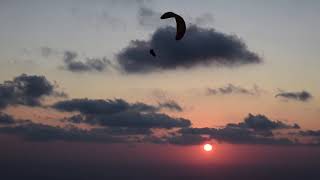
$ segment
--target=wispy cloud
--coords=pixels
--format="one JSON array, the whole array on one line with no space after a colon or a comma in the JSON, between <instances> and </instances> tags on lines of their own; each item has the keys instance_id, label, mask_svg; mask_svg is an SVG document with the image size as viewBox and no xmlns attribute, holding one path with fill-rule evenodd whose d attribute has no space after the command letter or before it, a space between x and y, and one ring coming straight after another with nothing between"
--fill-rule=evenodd
<instances>
[{"instance_id":1,"label":"wispy cloud","mask_svg":"<svg viewBox=\"0 0 320 180\"><path fill-rule=\"evenodd\" d=\"M282 91L275 96L276 98L280 97L285 99L288 100L293 100L297 101L306 102L312 99L314 97L308 92L306 91L296 92Z\"/></svg>"},{"instance_id":2,"label":"wispy cloud","mask_svg":"<svg viewBox=\"0 0 320 180\"><path fill-rule=\"evenodd\" d=\"M65 51L64 55L63 60L65 64L64 69L68 70L72 72L79 72L77 73L86 72L91 72L95 71L97 72L101 72L107 69L110 64L111 66L111 62L105 57L101 58L85 58L85 61L81 61L77 60L78 56L78 54L74 52L69 51Z\"/></svg>"},{"instance_id":3,"label":"wispy cloud","mask_svg":"<svg viewBox=\"0 0 320 180\"><path fill-rule=\"evenodd\" d=\"M254 85L252 89L248 89L243 87L234 85L233 84L229 84L223 87L215 88L208 88L207 91L207 95L228 95L235 94L252 95L260 95L262 91L257 85Z\"/></svg>"}]
</instances>

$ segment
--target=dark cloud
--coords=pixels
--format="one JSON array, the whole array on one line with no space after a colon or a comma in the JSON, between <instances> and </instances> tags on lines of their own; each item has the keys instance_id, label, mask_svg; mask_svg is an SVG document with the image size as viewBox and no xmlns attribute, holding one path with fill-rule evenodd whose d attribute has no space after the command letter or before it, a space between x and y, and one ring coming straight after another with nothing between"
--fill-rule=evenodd
<instances>
[{"instance_id":1,"label":"dark cloud","mask_svg":"<svg viewBox=\"0 0 320 180\"><path fill-rule=\"evenodd\" d=\"M15 119L11 116L3 113L1 111L0 114L0 125L5 125L14 124L15 123Z\"/></svg>"},{"instance_id":2,"label":"dark cloud","mask_svg":"<svg viewBox=\"0 0 320 180\"><path fill-rule=\"evenodd\" d=\"M69 51L65 51L64 54L64 61L69 62L74 61L74 59L76 59L78 55L76 52Z\"/></svg>"},{"instance_id":3,"label":"dark cloud","mask_svg":"<svg viewBox=\"0 0 320 180\"><path fill-rule=\"evenodd\" d=\"M86 122L92 124L98 124L103 126L116 127L132 127L139 128L137 127L144 128L166 128L171 129L169 128L184 127L188 127L192 124L189 120L182 118L174 118L169 116L165 114L155 113L145 113L134 111L124 111L126 112L115 113L117 114L103 115L87 116L85 123Z\"/></svg>"},{"instance_id":4,"label":"dark cloud","mask_svg":"<svg viewBox=\"0 0 320 180\"><path fill-rule=\"evenodd\" d=\"M137 142L140 140L133 138L138 135L141 136L147 136L153 133L150 128L118 127L109 127L88 129L81 129L77 127L72 125L68 125L64 127L35 123L30 120L24 120L16 119L11 116L6 114L0 113L0 125L5 125L0 128L0 134L4 134L15 135L19 136L29 141L64 141L71 142L75 141L82 142L93 142L110 143L133 142Z\"/></svg>"},{"instance_id":5,"label":"dark cloud","mask_svg":"<svg viewBox=\"0 0 320 180\"><path fill-rule=\"evenodd\" d=\"M69 111L78 111L84 114L109 114L116 113L124 111L128 111L151 112L156 112L163 109L168 109L168 110L181 112L183 109L178 103L172 100L168 100L160 103L159 104L158 106L150 105L143 103L139 102L135 103L129 103L122 99L109 100L104 100L78 99L74 99L70 100L64 101L57 102L57 103L53 105L53 107L60 110Z\"/></svg>"},{"instance_id":6,"label":"dark cloud","mask_svg":"<svg viewBox=\"0 0 320 180\"><path fill-rule=\"evenodd\" d=\"M159 111L159 107L158 107L151 105L146 104L144 103L139 102L135 103L131 103L133 104L128 103L130 107L126 110L132 111L136 111L146 113L150 113Z\"/></svg>"},{"instance_id":7,"label":"dark cloud","mask_svg":"<svg viewBox=\"0 0 320 180\"><path fill-rule=\"evenodd\" d=\"M296 92L286 92L284 91L279 93L274 97L278 98L279 97L290 100L294 100L304 102L306 102L312 99L313 97L310 93L306 91Z\"/></svg>"},{"instance_id":8,"label":"dark cloud","mask_svg":"<svg viewBox=\"0 0 320 180\"><path fill-rule=\"evenodd\" d=\"M119 65L126 73L145 73L160 70L166 70L180 68L191 68L200 65L213 65L229 67L240 66L240 65L260 63L262 60L257 54L249 50L244 42L238 37L234 35L228 35L217 31L213 29L202 28L192 24L187 31L184 38L180 41L175 41L174 38L176 33L176 29L172 27L168 27L160 28L152 35L151 40L147 41L137 40L133 41L117 55ZM154 48L158 55L156 59L149 55L150 48Z\"/></svg>"},{"instance_id":9,"label":"dark cloud","mask_svg":"<svg viewBox=\"0 0 320 180\"><path fill-rule=\"evenodd\" d=\"M31 123L33 122L26 122L28 123L23 123L16 126L2 127L0 129L0 134L6 134L17 135L22 137L26 140L31 141L66 141L71 142L75 141L88 142L116 143L125 142L126 138L119 137L113 136L107 133L107 131L93 130L85 130L74 127L70 127L64 128L60 127L41 124Z\"/></svg>"},{"instance_id":10,"label":"dark cloud","mask_svg":"<svg viewBox=\"0 0 320 180\"><path fill-rule=\"evenodd\" d=\"M54 141L77 142L88 142L111 143L156 143L152 141L153 132L148 126L144 127L139 126L135 127L108 127L88 129L81 129L73 125L69 125L64 127L35 123L29 120L17 120L12 117L8 115L0 115L0 124L8 126L0 126L0 134L14 135L21 137L25 140L29 141L42 142ZM175 138L171 137L170 140L174 141ZM178 136L177 139L181 139Z\"/></svg>"},{"instance_id":11,"label":"dark cloud","mask_svg":"<svg viewBox=\"0 0 320 180\"><path fill-rule=\"evenodd\" d=\"M119 113L124 111L128 111L151 112L155 112L157 108L153 106L142 103L133 103L131 104L122 99L108 100L94 99L96 100L88 99L73 99L71 100L61 101L54 104L53 107L59 110L71 112L76 111L78 111L82 113L87 115L104 114L112 114Z\"/></svg>"},{"instance_id":12,"label":"dark cloud","mask_svg":"<svg viewBox=\"0 0 320 180\"><path fill-rule=\"evenodd\" d=\"M300 128L298 124L290 125L287 124L280 121L273 121L263 115L256 115L249 114L248 117L245 118L244 121L237 124L227 124L228 127L244 128L248 129L252 129L256 131L268 131L278 129L298 129Z\"/></svg>"},{"instance_id":13,"label":"dark cloud","mask_svg":"<svg viewBox=\"0 0 320 180\"><path fill-rule=\"evenodd\" d=\"M320 130L315 131L313 130L308 130L306 131L300 131L299 134L303 136L307 136L320 137Z\"/></svg>"},{"instance_id":14,"label":"dark cloud","mask_svg":"<svg viewBox=\"0 0 320 180\"><path fill-rule=\"evenodd\" d=\"M183 110L183 108L176 102L172 100L170 100L160 103L159 104L159 108L162 109L167 109L173 111L182 112Z\"/></svg>"},{"instance_id":15,"label":"dark cloud","mask_svg":"<svg viewBox=\"0 0 320 180\"><path fill-rule=\"evenodd\" d=\"M180 130L180 134L204 135L208 135L212 139L223 142L238 144L282 144L287 145L296 143L287 138L278 138L274 136L271 130L282 129L296 129L300 127L296 124L292 126L279 121L271 121L266 117L262 115L258 115L256 116L249 114L249 116L245 118L243 122L236 124L227 124L224 128L184 128Z\"/></svg>"},{"instance_id":16,"label":"dark cloud","mask_svg":"<svg viewBox=\"0 0 320 180\"><path fill-rule=\"evenodd\" d=\"M77 53L69 51L65 51L64 54L64 58L63 58L65 65L64 69L74 72L88 72L92 71L101 72L105 70L110 64L110 61L106 58L105 57L101 58L86 58L85 62L76 60L78 56Z\"/></svg>"},{"instance_id":17,"label":"dark cloud","mask_svg":"<svg viewBox=\"0 0 320 180\"><path fill-rule=\"evenodd\" d=\"M53 105L54 108L59 110L71 112L77 111L83 114L80 116L75 116L70 119L71 122L94 124L105 126L116 127L121 127L162 128L188 127L192 124L189 120L181 118L173 118L165 114L157 113L160 109L165 107L173 109L178 108L170 104L160 105L160 107L153 106L138 102L139 103L129 103L121 99L109 100L100 100L78 99L71 100L63 101L57 103Z\"/></svg>"},{"instance_id":18,"label":"dark cloud","mask_svg":"<svg viewBox=\"0 0 320 180\"><path fill-rule=\"evenodd\" d=\"M6 81L2 84L0 84L0 108L4 108L10 105L16 105L21 104L19 105L37 106L41 104L41 98L48 96L65 96L65 93L60 93L55 90L55 86L51 83L43 76L39 76L23 74L17 77L16 77L11 81Z\"/></svg>"},{"instance_id":19,"label":"dark cloud","mask_svg":"<svg viewBox=\"0 0 320 180\"><path fill-rule=\"evenodd\" d=\"M64 118L64 119L60 121L65 122L70 122L75 124L79 124L84 122L85 121L85 117L83 115L79 114L77 115L75 115L68 118Z\"/></svg>"},{"instance_id":20,"label":"dark cloud","mask_svg":"<svg viewBox=\"0 0 320 180\"><path fill-rule=\"evenodd\" d=\"M265 134L257 133L248 129L232 127L226 127L224 128L219 129L213 128L186 128L179 131L183 134L204 135L209 135L211 140L212 139L217 140L217 141L230 143L235 144L293 144L293 142L286 138L282 138L280 139L276 138L271 134Z\"/></svg>"},{"instance_id":21,"label":"dark cloud","mask_svg":"<svg viewBox=\"0 0 320 180\"><path fill-rule=\"evenodd\" d=\"M258 95L262 92L261 91L259 87L255 85L253 88L254 89L247 89L240 86L232 85L234 84L228 84L227 86L218 88L208 88L207 90L207 94L210 95L223 95L236 94L253 95Z\"/></svg>"},{"instance_id":22,"label":"dark cloud","mask_svg":"<svg viewBox=\"0 0 320 180\"><path fill-rule=\"evenodd\" d=\"M188 127L192 124L189 120L181 118L173 118L165 114L155 113L145 113L134 111L125 111L121 112L112 114L106 114L86 115L81 117L77 116L75 117L71 117L70 122L77 123L85 123L93 125L98 125L110 127L120 127L143 128L167 128L184 127Z\"/></svg>"},{"instance_id":23,"label":"dark cloud","mask_svg":"<svg viewBox=\"0 0 320 180\"><path fill-rule=\"evenodd\" d=\"M169 121L167 123L165 118L164 120L155 119L156 121L152 119L147 119L143 116L141 120L136 119L132 119L132 123L128 118L124 119L117 119L121 122L125 121L124 127L118 126L118 122L116 126L112 125L108 127L88 129L81 129L73 125L69 125L64 127L35 123L29 120L17 120L10 116L9 115L1 114L0 119L0 124L5 126L0 127L0 134L3 134L19 136L28 141L43 142L54 141L77 142L88 142L111 143L156 143L152 140L153 132L150 127L175 127L177 122L172 122L172 119L166 119ZM198 139L194 138L188 140L186 137L190 137L192 136L186 135L184 140L180 136L176 138L172 137L170 139L166 139L166 142L175 142L175 144L182 144L182 141L188 141L195 143ZM79 120L80 116L74 116ZM145 122L150 120L152 122ZM183 143L185 145L187 143Z\"/></svg>"},{"instance_id":24,"label":"dark cloud","mask_svg":"<svg viewBox=\"0 0 320 180\"><path fill-rule=\"evenodd\" d=\"M106 119L98 119L104 116L95 116L90 120L88 116L75 116L78 120L76 123L89 121L89 124L96 121L105 127L84 130L72 125L68 125L64 127L54 126L36 123L26 120L16 120L8 115L0 115L0 123L5 126L0 127L0 134L6 134L19 136L26 140L31 141L43 142L52 141L81 142L116 143L150 143L163 144L186 145L196 145L215 140L219 142L223 142L235 144L264 144L287 145L309 145L298 140L291 140L290 136L286 137L278 137L270 130L296 128L296 127L273 121L273 126L265 122L259 125L247 121L248 118L259 122L265 117L259 115L255 116L252 115L246 118L243 123L233 125L229 124L222 128L191 128L189 124L184 124L187 122L180 121L180 125L177 120L164 115L157 116L153 113L144 115L137 112L125 112L107 116L105 115ZM320 137L319 131L299 131L298 134L304 137ZM174 131L167 131L166 135L161 136L157 136L153 128L170 128L177 127ZM312 141L310 145L317 145Z\"/></svg>"}]
</instances>

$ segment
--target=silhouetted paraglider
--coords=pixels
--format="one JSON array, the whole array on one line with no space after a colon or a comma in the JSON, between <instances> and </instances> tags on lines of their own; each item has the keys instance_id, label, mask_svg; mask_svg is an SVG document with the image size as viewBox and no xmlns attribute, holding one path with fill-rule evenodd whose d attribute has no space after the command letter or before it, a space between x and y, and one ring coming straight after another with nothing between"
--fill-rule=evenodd
<instances>
[{"instance_id":1,"label":"silhouetted paraglider","mask_svg":"<svg viewBox=\"0 0 320 180\"><path fill-rule=\"evenodd\" d=\"M184 19L180 16L172 12L167 12L163 14L160 18L162 19L175 18L176 24L176 38L175 38L177 41L182 39L184 37L186 30L186 25ZM154 57L156 57L156 54L154 50L152 49L150 49L150 54Z\"/></svg>"},{"instance_id":2,"label":"silhouetted paraglider","mask_svg":"<svg viewBox=\"0 0 320 180\"><path fill-rule=\"evenodd\" d=\"M156 55L153 49L150 49L150 54L154 57L156 57Z\"/></svg>"}]
</instances>

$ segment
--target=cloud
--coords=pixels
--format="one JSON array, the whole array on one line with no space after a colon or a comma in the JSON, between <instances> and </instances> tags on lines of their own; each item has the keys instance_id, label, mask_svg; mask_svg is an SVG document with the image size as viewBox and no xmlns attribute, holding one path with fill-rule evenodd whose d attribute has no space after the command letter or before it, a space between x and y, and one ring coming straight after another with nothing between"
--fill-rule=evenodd
<instances>
[{"instance_id":1,"label":"cloud","mask_svg":"<svg viewBox=\"0 0 320 180\"><path fill-rule=\"evenodd\" d=\"M320 145L320 130L302 130L298 132L292 132L291 134L297 138L298 136L298 138L302 138L303 141L301 142L304 143L306 145L311 145L316 146Z\"/></svg>"},{"instance_id":2,"label":"cloud","mask_svg":"<svg viewBox=\"0 0 320 180\"><path fill-rule=\"evenodd\" d=\"M98 128L88 129L82 129L78 127L71 125L66 125L65 127L48 125L48 124L35 123L31 120L24 120L16 119L9 115L0 112L0 125L2 125L0 128L0 134L16 135L30 141L45 142L50 141L83 142L115 143L132 142L138 142L137 135L142 137L150 135L153 133L151 129L147 128L109 127Z\"/></svg>"},{"instance_id":3,"label":"cloud","mask_svg":"<svg viewBox=\"0 0 320 180\"><path fill-rule=\"evenodd\" d=\"M237 124L227 124L228 127L244 128L248 129L252 129L256 131L268 131L278 129L300 129L300 127L298 124L290 125L289 125L280 121L273 121L263 115L255 115L249 114L248 117L245 118L244 121Z\"/></svg>"},{"instance_id":4,"label":"cloud","mask_svg":"<svg viewBox=\"0 0 320 180\"><path fill-rule=\"evenodd\" d=\"M55 86L50 82L43 76L29 75L23 74L17 77L16 77L11 81L6 81L2 84L0 84L0 109L8 106L9 105L18 105L37 106L41 105L41 99L46 96L65 96L65 93L55 91Z\"/></svg>"},{"instance_id":5,"label":"cloud","mask_svg":"<svg viewBox=\"0 0 320 180\"><path fill-rule=\"evenodd\" d=\"M159 104L159 108L162 109L167 109L173 111L182 112L183 110L183 108L176 102L172 100L170 100L160 103Z\"/></svg>"},{"instance_id":6,"label":"cloud","mask_svg":"<svg viewBox=\"0 0 320 180\"><path fill-rule=\"evenodd\" d=\"M306 102L312 99L313 97L310 93L306 91L296 92L287 92L283 91L279 93L275 96L276 98L280 97L285 99L298 101L305 102Z\"/></svg>"},{"instance_id":7,"label":"cloud","mask_svg":"<svg viewBox=\"0 0 320 180\"><path fill-rule=\"evenodd\" d=\"M75 116L70 119L71 122L84 123L95 125L100 125L105 126L114 127L157 128L189 127L192 124L189 120L181 118L173 118L165 114L157 113L161 108L178 108L170 104L165 104L158 107L138 102L139 103L129 103L124 100L120 99L110 100L101 100L79 99L70 100L58 102L51 107L63 111L72 112L76 111L80 112L82 116Z\"/></svg>"},{"instance_id":8,"label":"cloud","mask_svg":"<svg viewBox=\"0 0 320 180\"><path fill-rule=\"evenodd\" d=\"M167 129L179 127L188 127L192 124L189 120L182 118L174 118L169 116L165 114L155 113L144 113L132 111L125 111L127 112L122 112L114 114L108 115L98 115L90 117L87 117L87 118L85 122L92 124L98 124L103 126L116 127L131 127L152 128L167 128Z\"/></svg>"},{"instance_id":9,"label":"cloud","mask_svg":"<svg viewBox=\"0 0 320 180\"><path fill-rule=\"evenodd\" d=\"M217 88L208 88L207 90L207 94L210 95L225 95L236 94L253 95L258 95L262 92L261 91L259 87L255 85L253 88L254 89L247 89L240 86L237 86L232 84L228 84L228 85L223 87Z\"/></svg>"},{"instance_id":10,"label":"cloud","mask_svg":"<svg viewBox=\"0 0 320 180\"><path fill-rule=\"evenodd\" d=\"M306 131L300 131L299 134L303 136L307 136L320 137L320 130L315 131L313 130L308 130Z\"/></svg>"},{"instance_id":11,"label":"cloud","mask_svg":"<svg viewBox=\"0 0 320 180\"><path fill-rule=\"evenodd\" d=\"M64 126L66 127L54 126L45 124L35 123L29 120L21 121L23 120L17 120L12 117L8 115L0 115L0 124L6 125L8 126L0 127L0 134L13 135L21 137L25 140L29 141L40 142L56 141L75 142L84 142L115 143L156 143L152 141L153 132L148 126L144 127L139 126L135 127L108 127L88 129L82 129L72 125ZM175 142L182 145L182 141L181 137L174 138L172 136L169 141ZM193 138L193 139L186 139L183 141L189 141L194 142L198 139ZM186 137L192 137L187 135Z\"/></svg>"},{"instance_id":12,"label":"cloud","mask_svg":"<svg viewBox=\"0 0 320 180\"><path fill-rule=\"evenodd\" d=\"M8 125L16 123L15 122L14 118L12 116L5 114L1 112L0 113L0 125Z\"/></svg>"},{"instance_id":13,"label":"cloud","mask_svg":"<svg viewBox=\"0 0 320 180\"><path fill-rule=\"evenodd\" d=\"M153 120L142 116L139 114L137 118L129 114L128 117L123 118L119 115L115 116L115 120L105 121L107 126L90 129L81 129L73 125L69 125L62 127L36 123L29 120L16 120L11 116L2 114L0 117L0 123L5 126L0 127L0 134L15 135L23 138L28 141L44 142L53 141L78 142L120 143L149 143L162 144L185 145L197 145L214 140L219 142L223 142L235 144L259 144L282 145L317 145L318 140L314 139L308 143L303 142L296 139L292 140L294 136L288 136L297 134L288 133L286 137L276 137L271 130L288 129L295 129L295 126L284 125L285 123L268 120L277 125L275 126L263 125L261 129L261 125L252 125L246 119L259 122L264 118L260 115L255 116L249 115L243 122L236 125L227 124L224 128L195 128L182 126L179 128L171 118L165 123L157 117ZM302 131L296 132L301 136L310 138L319 137L319 131ZM159 136L152 128L166 128L169 127L177 127L169 131L164 135ZM173 123L175 125L164 125ZM85 120L85 117L79 121ZM111 120L113 117L108 116ZM249 124L251 125L242 125L244 124ZM79 119L81 116L77 116Z\"/></svg>"},{"instance_id":14,"label":"cloud","mask_svg":"<svg viewBox=\"0 0 320 180\"><path fill-rule=\"evenodd\" d=\"M46 58L48 58L48 57L53 55L57 55L59 53L57 51L51 48L44 46L45 47L41 47L40 50L42 56Z\"/></svg>"},{"instance_id":15,"label":"cloud","mask_svg":"<svg viewBox=\"0 0 320 180\"><path fill-rule=\"evenodd\" d=\"M30 120L20 120L14 119L11 115L0 112L0 133L16 135L20 136L27 140L36 141L73 141L96 142L108 143L123 142L128 142L159 143L181 145L194 145L213 140L224 142L239 144L290 144L301 145L302 143L298 140L292 140L294 137L289 134L291 133L283 134L287 137L275 137L279 134L273 134L273 130L288 130L298 132L292 135L301 135L297 137L301 139L307 137L313 138L313 145L318 141L314 138L319 136L319 131L304 131L296 124L289 124L279 121L272 120L263 115L255 115L249 114L241 123L231 123L222 128L192 128L190 120L182 118L176 118L160 112L162 110L182 111L184 109L176 102L168 99L156 105L151 105L140 102L130 103L122 99L107 100L97 99L72 99L70 100L59 101L50 106L54 109L66 112L79 112L73 116L66 118L63 122L66 127L62 127L35 123ZM43 76L31 76L23 74L10 81L6 81L0 85L0 99L1 109L9 105L20 105L37 106L41 105L41 99L46 96L55 96L59 93L55 90L56 86L52 84ZM88 130L78 128L78 123L84 123L90 125L96 125L101 127ZM156 132L159 128L166 134L162 136L158 136ZM69 58L73 58L72 53Z\"/></svg>"},{"instance_id":16,"label":"cloud","mask_svg":"<svg viewBox=\"0 0 320 180\"><path fill-rule=\"evenodd\" d=\"M185 134L202 135L209 135L211 140L212 139L217 140L217 141L230 143L235 144L293 144L293 142L286 138L282 138L278 139L269 134L267 135L256 133L255 132L248 129L240 128L226 127L224 128L219 129L213 128L189 128L183 129L182 128L181 133Z\"/></svg>"},{"instance_id":17,"label":"cloud","mask_svg":"<svg viewBox=\"0 0 320 180\"><path fill-rule=\"evenodd\" d=\"M64 65L60 68L62 69L77 73L90 72L100 72L105 71L108 67L112 65L110 60L105 57L99 58L84 57L85 61L80 61L78 60L79 56L77 52L67 50L62 52L58 50L48 47L41 47L40 52L41 50L41 55L46 58L53 56L61 58L61 55L64 63Z\"/></svg>"},{"instance_id":18,"label":"cloud","mask_svg":"<svg viewBox=\"0 0 320 180\"><path fill-rule=\"evenodd\" d=\"M149 41L137 40L131 41L131 43L119 53L117 55L118 62L123 71L130 73L145 73L163 70L167 70L179 68L192 68L199 65L207 66L208 65L213 65L227 67L235 67L247 64L256 64L261 62L262 60L257 54L249 50L244 42L240 38L235 35L230 35L219 32L213 29L202 28L192 24L188 29L184 38L180 41L175 41L174 39L176 31L174 27L166 27L157 29L154 33ZM157 59L150 56L149 51L152 47L157 52Z\"/></svg>"},{"instance_id":19,"label":"cloud","mask_svg":"<svg viewBox=\"0 0 320 180\"><path fill-rule=\"evenodd\" d=\"M113 114L131 110L131 111L148 112L152 112L156 111L157 108L153 106L142 103L133 103L131 104L126 101L122 99L117 99L113 100L107 99L108 100L96 99L90 99L84 98L86 99L76 99L61 101L54 104L53 107L59 110L71 112L76 111L82 112L80 113L88 115L103 114Z\"/></svg>"},{"instance_id":20,"label":"cloud","mask_svg":"<svg viewBox=\"0 0 320 180\"><path fill-rule=\"evenodd\" d=\"M60 141L75 142L73 141L90 142L115 143L125 142L127 138L119 137L108 134L107 132L95 130L85 130L74 127L70 127L64 128L56 126L53 126L29 122L25 123L15 126L3 127L0 128L0 133L2 134L17 135L24 138L25 140L32 141Z\"/></svg>"},{"instance_id":21,"label":"cloud","mask_svg":"<svg viewBox=\"0 0 320 180\"><path fill-rule=\"evenodd\" d=\"M64 54L63 60L65 64L64 68L72 72L93 72L91 71L101 72L105 70L110 64L110 61L106 58L105 57L101 58L86 58L85 62L76 60L76 59L78 56L78 54L74 52L69 51L65 51Z\"/></svg>"},{"instance_id":22,"label":"cloud","mask_svg":"<svg viewBox=\"0 0 320 180\"><path fill-rule=\"evenodd\" d=\"M300 127L296 124L292 126L279 121L271 121L266 117L262 115L256 115L256 116L249 114L249 116L245 118L243 122L236 124L228 124L224 127L219 129L215 128L184 128L180 130L180 134L204 135L208 135L212 139L223 142L238 144L283 144L285 145L293 144L297 143L292 141L288 138L278 138L273 135L272 130L281 129L297 129Z\"/></svg>"}]
</instances>

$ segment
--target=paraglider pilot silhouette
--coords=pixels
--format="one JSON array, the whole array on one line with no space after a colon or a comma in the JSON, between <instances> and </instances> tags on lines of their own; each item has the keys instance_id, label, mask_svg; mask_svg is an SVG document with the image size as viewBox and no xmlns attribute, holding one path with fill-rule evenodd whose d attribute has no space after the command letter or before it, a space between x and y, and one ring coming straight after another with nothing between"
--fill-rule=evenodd
<instances>
[{"instance_id":1,"label":"paraglider pilot silhouette","mask_svg":"<svg viewBox=\"0 0 320 180\"><path fill-rule=\"evenodd\" d=\"M182 39L186 31L186 25L184 19L180 16L172 12L168 12L164 13L161 17L161 19L175 18L176 24L176 35L175 39L178 41ZM154 57L156 57L156 54L154 50L152 49L150 49L150 54Z\"/></svg>"}]
</instances>

